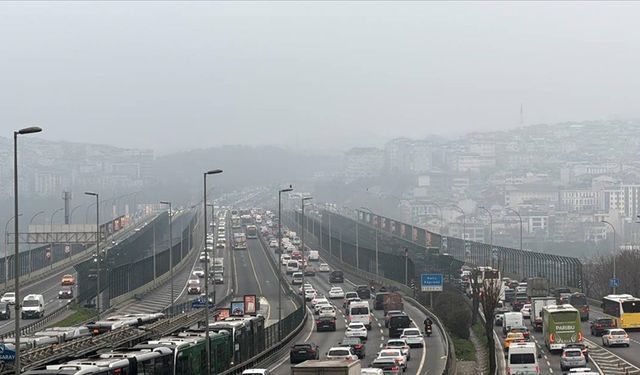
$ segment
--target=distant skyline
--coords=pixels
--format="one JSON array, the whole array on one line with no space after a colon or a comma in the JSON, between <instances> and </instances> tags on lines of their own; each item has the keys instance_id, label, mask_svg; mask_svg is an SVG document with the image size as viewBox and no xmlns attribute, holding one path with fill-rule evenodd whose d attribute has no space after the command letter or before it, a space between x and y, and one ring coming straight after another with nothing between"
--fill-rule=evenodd
<instances>
[{"instance_id":1,"label":"distant skyline","mask_svg":"<svg viewBox=\"0 0 640 375\"><path fill-rule=\"evenodd\" d=\"M0 2L0 40L5 58L0 59L0 136L9 137L14 129L35 124L43 127L42 139L105 144L129 148L153 149L160 155L177 151L234 144L269 145L312 150L343 150L353 146L378 145L394 137L422 138L430 134L452 137L475 131L509 130L519 126L520 108L523 104L525 124L640 117L640 78L636 73L640 58L637 45L639 2L363 2Z\"/></svg>"}]
</instances>

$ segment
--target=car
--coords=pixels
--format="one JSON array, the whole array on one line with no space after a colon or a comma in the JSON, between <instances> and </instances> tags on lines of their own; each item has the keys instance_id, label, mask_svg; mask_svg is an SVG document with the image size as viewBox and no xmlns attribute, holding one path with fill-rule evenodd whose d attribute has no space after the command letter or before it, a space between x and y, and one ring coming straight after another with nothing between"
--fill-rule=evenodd
<instances>
[{"instance_id":1,"label":"car","mask_svg":"<svg viewBox=\"0 0 640 375\"><path fill-rule=\"evenodd\" d=\"M586 359L582 352L579 348L564 348L560 360L560 367L561 371L566 371L572 368L577 367L586 367Z\"/></svg>"},{"instance_id":2,"label":"car","mask_svg":"<svg viewBox=\"0 0 640 375\"><path fill-rule=\"evenodd\" d=\"M511 343L516 342L524 342L525 340L524 336L522 333L518 332L509 332L504 340L503 347L504 351L507 352Z\"/></svg>"},{"instance_id":3,"label":"car","mask_svg":"<svg viewBox=\"0 0 640 375\"><path fill-rule=\"evenodd\" d=\"M590 332L592 336L601 336L607 329L616 328L617 326L616 320L612 318L599 318L590 322Z\"/></svg>"},{"instance_id":4,"label":"car","mask_svg":"<svg viewBox=\"0 0 640 375\"><path fill-rule=\"evenodd\" d=\"M589 354L587 345L583 344L585 343L579 342L581 343L569 343L565 345L565 348L579 348L582 352L585 357L586 361L589 362Z\"/></svg>"},{"instance_id":5,"label":"car","mask_svg":"<svg viewBox=\"0 0 640 375\"><path fill-rule=\"evenodd\" d=\"M361 375L384 375L384 373L383 369L379 368L373 368L369 367L367 368L362 368L360 374Z\"/></svg>"},{"instance_id":6,"label":"car","mask_svg":"<svg viewBox=\"0 0 640 375\"><path fill-rule=\"evenodd\" d=\"M531 304L529 303L527 303L522 306L521 310L520 310L522 314L524 319L530 319L531 311Z\"/></svg>"},{"instance_id":7,"label":"car","mask_svg":"<svg viewBox=\"0 0 640 375\"><path fill-rule=\"evenodd\" d=\"M324 273L329 273L330 271L330 266L326 263L320 263L318 270L319 272Z\"/></svg>"},{"instance_id":8,"label":"car","mask_svg":"<svg viewBox=\"0 0 640 375\"><path fill-rule=\"evenodd\" d=\"M328 295L330 299L335 299L344 298L345 296L345 294L342 288L340 287L333 287L329 290Z\"/></svg>"},{"instance_id":9,"label":"car","mask_svg":"<svg viewBox=\"0 0 640 375\"><path fill-rule=\"evenodd\" d=\"M366 326L362 323L357 322L353 322L348 324L345 331L345 337L358 337L364 340L367 340L368 336L368 332Z\"/></svg>"},{"instance_id":10,"label":"car","mask_svg":"<svg viewBox=\"0 0 640 375\"><path fill-rule=\"evenodd\" d=\"M0 320L9 320L11 317L11 307L9 303L5 302L0 302Z\"/></svg>"},{"instance_id":11,"label":"car","mask_svg":"<svg viewBox=\"0 0 640 375\"><path fill-rule=\"evenodd\" d=\"M318 315L321 317L331 317L336 318L336 310L333 306L329 305L323 305L319 310Z\"/></svg>"},{"instance_id":12,"label":"car","mask_svg":"<svg viewBox=\"0 0 640 375\"><path fill-rule=\"evenodd\" d=\"M411 347L423 347L424 345L423 335L418 328L404 328L400 336L400 338L405 340L407 344Z\"/></svg>"},{"instance_id":13,"label":"car","mask_svg":"<svg viewBox=\"0 0 640 375\"><path fill-rule=\"evenodd\" d=\"M226 246L226 242L223 238L222 240L219 239L216 243L216 248L220 249L224 249Z\"/></svg>"},{"instance_id":14,"label":"car","mask_svg":"<svg viewBox=\"0 0 640 375\"><path fill-rule=\"evenodd\" d=\"M298 294L303 295L305 290L310 289L314 289L312 285L309 283L305 283L300 287L299 292L300 293Z\"/></svg>"},{"instance_id":15,"label":"car","mask_svg":"<svg viewBox=\"0 0 640 375\"><path fill-rule=\"evenodd\" d=\"M242 375L271 375L272 373L267 369L247 369L242 372Z\"/></svg>"},{"instance_id":16,"label":"car","mask_svg":"<svg viewBox=\"0 0 640 375\"><path fill-rule=\"evenodd\" d=\"M530 336L530 333L528 328L524 326L515 326L510 328L509 332L519 332L523 334L525 340L529 340Z\"/></svg>"},{"instance_id":17,"label":"car","mask_svg":"<svg viewBox=\"0 0 640 375\"><path fill-rule=\"evenodd\" d=\"M620 345L628 347L630 346L630 340L629 336L625 330L620 328L612 328L614 329L609 329L604 332L602 336L602 346L609 346Z\"/></svg>"},{"instance_id":18,"label":"car","mask_svg":"<svg viewBox=\"0 0 640 375\"><path fill-rule=\"evenodd\" d=\"M384 317L384 324L385 328L388 328L389 321L391 317L396 315L400 315L404 314L403 311L399 310L388 310Z\"/></svg>"},{"instance_id":19,"label":"car","mask_svg":"<svg viewBox=\"0 0 640 375\"><path fill-rule=\"evenodd\" d=\"M326 359L331 360L356 360L359 358L355 355L350 347L344 347L334 347L330 348L326 354Z\"/></svg>"},{"instance_id":20,"label":"car","mask_svg":"<svg viewBox=\"0 0 640 375\"><path fill-rule=\"evenodd\" d=\"M73 297L73 289L72 289L68 287L61 289L58 294L58 299L72 299Z\"/></svg>"},{"instance_id":21,"label":"car","mask_svg":"<svg viewBox=\"0 0 640 375\"><path fill-rule=\"evenodd\" d=\"M371 299L371 290L369 286L365 285L357 285L355 288L356 293L358 294L359 298L364 299Z\"/></svg>"},{"instance_id":22,"label":"car","mask_svg":"<svg viewBox=\"0 0 640 375\"><path fill-rule=\"evenodd\" d=\"M204 278L205 273L203 268L201 267L195 267L193 270L192 274L193 276L197 276L199 278Z\"/></svg>"},{"instance_id":23,"label":"car","mask_svg":"<svg viewBox=\"0 0 640 375\"><path fill-rule=\"evenodd\" d=\"M324 307L334 307L328 302L322 301L313 306L313 310L315 315L319 315L320 310Z\"/></svg>"},{"instance_id":24,"label":"car","mask_svg":"<svg viewBox=\"0 0 640 375\"><path fill-rule=\"evenodd\" d=\"M403 353L402 350L398 349L382 349L378 354L378 358L385 358L390 357L396 359L398 363L404 371L406 371L407 365L407 359Z\"/></svg>"},{"instance_id":25,"label":"car","mask_svg":"<svg viewBox=\"0 0 640 375\"><path fill-rule=\"evenodd\" d=\"M273 249L277 248L278 246L278 241L274 239L269 242L269 247Z\"/></svg>"},{"instance_id":26,"label":"car","mask_svg":"<svg viewBox=\"0 0 640 375\"><path fill-rule=\"evenodd\" d=\"M213 280L214 284L224 284L224 278L222 273L216 273L218 272L214 273Z\"/></svg>"},{"instance_id":27,"label":"car","mask_svg":"<svg viewBox=\"0 0 640 375\"><path fill-rule=\"evenodd\" d=\"M305 342L307 343L302 343L291 346L290 351L290 363L295 364L303 362L307 360L319 360L319 346L312 342Z\"/></svg>"},{"instance_id":28,"label":"car","mask_svg":"<svg viewBox=\"0 0 640 375\"><path fill-rule=\"evenodd\" d=\"M5 292L0 299L0 302L4 302L8 304L13 305L15 304L15 293L13 292Z\"/></svg>"},{"instance_id":29,"label":"car","mask_svg":"<svg viewBox=\"0 0 640 375\"><path fill-rule=\"evenodd\" d=\"M343 300L343 307L347 308L349 300L357 298L359 298L358 293L354 291L355 292L346 292L344 297Z\"/></svg>"},{"instance_id":30,"label":"car","mask_svg":"<svg viewBox=\"0 0 640 375\"><path fill-rule=\"evenodd\" d=\"M286 267L288 262L292 259L291 258L289 255L285 254L281 256L281 261L282 265Z\"/></svg>"},{"instance_id":31,"label":"car","mask_svg":"<svg viewBox=\"0 0 640 375\"><path fill-rule=\"evenodd\" d=\"M363 359L365 356L366 348L364 342L360 338L356 337L345 337L339 345L343 347L351 347L354 353L359 359Z\"/></svg>"},{"instance_id":32,"label":"car","mask_svg":"<svg viewBox=\"0 0 640 375\"><path fill-rule=\"evenodd\" d=\"M385 358L376 358L372 363L371 361L370 367L382 369L385 375L399 375L402 371L400 366L395 359L387 357Z\"/></svg>"},{"instance_id":33,"label":"car","mask_svg":"<svg viewBox=\"0 0 640 375\"><path fill-rule=\"evenodd\" d=\"M308 301L312 301L317 295L317 293L315 289L305 289L304 294L305 292L305 300Z\"/></svg>"},{"instance_id":34,"label":"car","mask_svg":"<svg viewBox=\"0 0 640 375\"><path fill-rule=\"evenodd\" d=\"M310 267L308 266L304 268L304 276L311 276L311 277L316 275L316 270L312 267Z\"/></svg>"},{"instance_id":35,"label":"car","mask_svg":"<svg viewBox=\"0 0 640 375\"><path fill-rule=\"evenodd\" d=\"M592 368L586 367L579 367L577 368L573 368L569 370L569 374L573 374L590 375L600 375L600 373L591 369Z\"/></svg>"},{"instance_id":36,"label":"car","mask_svg":"<svg viewBox=\"0 0 640 375\"><path fill-rule=\"evenodd\" d=\"M64 274L61 281L61 285L66 286L70 286L75 285L75 278L73 275L69 274Z\"/></svg>"},{"instance_id":37,"label":"car","mask_svg":"<svg viewBox=\"0 0 640 375\"><path fill-rule=\"evenodd\" d=\"M292 275L291 285L299 285L303 283L303 273L301 272L294 272Z\"/></svg>"},{"instance_id":38,"label":"car","mask_svg":"<svg viewBox=\"0 0 640 375\"><path fill-rule=\"evenodd\" d=\"M326 331L336 331L336 318L326 317L318 317L316 320L316 326L317 332Z\"/></svg>"},{"instance_id":39,"label":"car","mask_svg":"<svg viewBox=\"0 0 640 375\"><path fill-rule=\"evenodd\" d=\"M318 304L319 303L325 303L329 304L329 303L328 299L323 296L315 296L311 301L311 305L314 306Z\"/></svg>"},{"instance_id":40,"label":"car","mask_svg":"<svg viewBox=\"0 0 640 375\"><path fill-rule=\"evenodd\" d=\"M198 279L192 279L188 281L188 284L187 291L189 295L199 295L201 292L200 280Z\"/></svg>"},{"instance_id":41,"label":"car","mask_svg":"<svg viewBox=\"0 0 640 375\"><path fill-rule=\"evenodd\" d=\"M389 349L397 349L402 350L403 353L409 362L411 358L411 354L410 347L407 343L405 339L389 339L386 344L384 348Z\"/></svg>"}]
</instances>

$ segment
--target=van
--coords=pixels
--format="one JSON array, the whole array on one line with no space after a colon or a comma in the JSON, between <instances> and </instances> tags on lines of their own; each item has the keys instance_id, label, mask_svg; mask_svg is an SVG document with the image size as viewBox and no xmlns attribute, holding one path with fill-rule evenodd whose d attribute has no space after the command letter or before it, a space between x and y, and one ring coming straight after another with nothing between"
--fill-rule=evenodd
<instances>
[{"instance_id":1,"label":"van","mask_svg":"<svg viewBox=\"0 0 640 375\"><path fill-rule=\"evenodd\" d=\"M503 335L509 332L512 327L524 327L523 314L519 312L505 312L503 315Z\"/></svg>"},{"instance_id":2,"label":"van","mask_svg":"<svg viewBox=\"0 0 640 375\"><path fill-rule=\"evenodd\" d=\"M539 356L537 352L536 344L532 342L513 342L509 347L507 358L507 374L509 375L521 373L524 374L540 374L540 368L538 364L538 360Z\"/></svg>"},{"instance_id":3,"label":"van","mask_svg":"<svg viewBox=\"0 0 640 375\"><path fill-rule=\"evenodd\" d=\"M25 296L22 303L22 308L21 315L22 319L38 319L43 317L45 313L44 306L44 298L42 294L30 294Z\"/></svg>"},{"instance_id":4,"label":"van","mask_svg":"<svg viewBox=\"0 0 640 375\"><path fill-rule=\"evenodd\" d=\"M348 324L353 322L358 323L363 323L368 330L372 329L371 328L371 317L370 308L368 302L363 301L361 302L353 302L349 304L348 315Z\"/></svg>"},{"instance_id":5,"label":"van","mask_svg":"<svg viewBox=\"0 0 640 375\"><path fill-rule=\"evenodd\" d=\"M300 271L299 266L299 264L297 260L291 260L287 262L286 267L286 274L290 275L294 273L294 272L298 272Z\"/></svg>"},{"instance_id":6,"label":"van","mask_svg":"<svg viewBox=\"0 0 640 375\"><path fill-rule=\"evenodd\" d=\"M308 260L311 261L319 261L320 259L319 252L316 250L310 250L308 256Z\"/></svg>"},{"instance_id":7,"label":"van","mask_svg":"<svg viewBox=\"0 0 640 375\"><path fill-rule=\"evenodd\" d=\"M384 296L388 294L390 294L386 292L380 292L375 294L374 309L377 310L383 310L384 308Z\"/></svg>"},{"instance_id":8,"label":"van","mask_svg":"<svg viewBox=\"0 0 640 375\"><path fill-rule=\"evenodd\" d=\"M389 329L389 338L399 338L405 328L412 328L412 322L408 315L403 313L401 314L390 316L388 325Z\"/></svg>"}]
</instances>

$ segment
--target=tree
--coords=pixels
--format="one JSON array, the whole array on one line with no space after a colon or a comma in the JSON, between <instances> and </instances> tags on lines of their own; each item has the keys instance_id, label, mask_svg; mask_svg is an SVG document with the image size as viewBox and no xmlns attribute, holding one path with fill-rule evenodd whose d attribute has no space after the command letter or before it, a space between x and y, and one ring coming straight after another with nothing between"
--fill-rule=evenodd
<instances>
[{"instance_id":1,"label":"tree","mask_svg":"<svg viewBox=\"0 0 640 375\"><path fill-rule=\"evenodd\" d=\"M480 294L482 290L482 285L481 278L482 272L476 268L472 270L470 277L470 282L472 297L472 314L471 325L475 325L477 323L479 307L480 299Z\"/></svg>"},{"instance_id":2,"label":"tree","mask_svg":"<svg viewBox=\"0 0 640 375\"><path fill-rule=\"evenodd\" d=\"M478 269L474 269L471 276L472 290L474 297L474 309L478 311L478 304L481 309L485 318L484 327L489 352L490 374L494 373L497 365L495 359L495 345L493 327L493 316L498 304L502 287L502 283L500 275L497 271L495 273L484 271L485 275L481 279L482 271Z\"/></svg>"}]
</instances>

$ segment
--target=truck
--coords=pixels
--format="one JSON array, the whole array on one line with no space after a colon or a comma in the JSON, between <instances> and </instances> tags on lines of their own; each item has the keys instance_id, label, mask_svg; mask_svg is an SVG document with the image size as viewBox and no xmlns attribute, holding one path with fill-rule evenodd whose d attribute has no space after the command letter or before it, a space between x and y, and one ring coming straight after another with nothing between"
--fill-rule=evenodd
<instances>
[{"instance_id":1,"label":"truck","mask_svg":"<svg viewBox=\"0 0 640 375\"><path fill-rule=\"evenodd\" d=\"M245 233L234 233L234 243L233 245L235 250L243 250L247 249L247 246L246 237Z\"/></svg>"},{"instance_id":2,"label":"truck","mask_svg":"<svg viewBox=\"0 0 640 375\"><path fill-rule=\"evenodd\" d=\"M402 296L398 293L389 293L384 295L383 300L383 309L385 314L391 310L403 310L403 303Z\"/></svg>"},{"instance_id":3,"label":"truck","mask_svg":"<svg viewBox=\"0 0 640 375\"><path fill-rule=\"evenodd\" d=\"M346 360L309 360L296 365L291 368L292 369L291 374L294 375L360 375L361 371L361 364L359 360L354 361Z\"/></svg>"},{"instance_id":4,"label":"truck","mask_svg":"<svg viewBox=\"0 0 640 375\"><path fill-rule=\"evenodd\" d=\"M527 295L529 298L540 297L545 297L549 295L549 284L547 279L543 277L532 277L527 279Z\"/></svg>"},{"instance_id":5,"label":"truck","mask_svg":"<svg viewBox=\"0 0 640 375\"><path fill-rule=\"evenodd\" d=\"M543 307L550 305L555 305L556 301L555 297L534 297L531 301L531 307L530 320L533 327L534 331L542 332L543 319L542 318L542 311Z\"/></svg>"}]
</instances>

